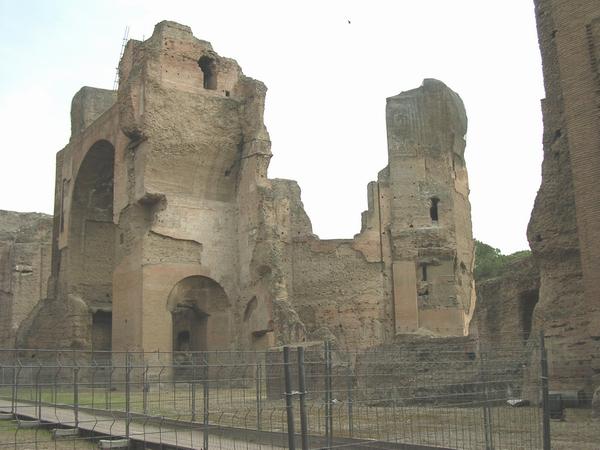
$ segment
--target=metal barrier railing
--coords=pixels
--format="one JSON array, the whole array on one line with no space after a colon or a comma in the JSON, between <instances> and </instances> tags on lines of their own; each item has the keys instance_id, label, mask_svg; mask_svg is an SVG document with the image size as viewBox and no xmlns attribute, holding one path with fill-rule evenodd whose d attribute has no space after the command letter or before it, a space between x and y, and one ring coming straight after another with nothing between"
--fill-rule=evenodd
<instances>
[{"instance_id":1,"label":"metal barrier railing","mask_svg":"<svg viewBox=\"0 0 600 450\"><path fill-rule=\"evenodd\" d=\"M541 335L539 342L503 339L503 345L492 348L473 347L473 342L465 339L447 340L425 339L362 351L343 351L331 343L281 347L261 352L108 353L55 350L0 350L0 448L31 448L46 442L50 448L86 448L108 439L134 448L138 444L180 448L303 448L364 448L527 449L572 448L592 449L600 439L600 426L590 418L587 394L583 393L578 404L570 396L552 390L554 364L548 364L548 350ZM562 420L553 420L560 402Z\"/></svg>"}]
</instances>

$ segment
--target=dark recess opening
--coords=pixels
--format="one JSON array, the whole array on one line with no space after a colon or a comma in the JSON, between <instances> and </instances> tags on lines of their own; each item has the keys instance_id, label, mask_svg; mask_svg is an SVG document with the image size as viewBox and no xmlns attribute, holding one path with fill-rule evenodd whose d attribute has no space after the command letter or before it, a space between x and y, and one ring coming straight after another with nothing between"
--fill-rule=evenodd
<instances>
[{"instance_id":1,"label":"dark recess opening","mask_svg":"<svg viewBox=\"0 0 600 450\"><path fill-rule=\"evenodd\" d=\"M98 311L92 314L92 351L101 353L95 356L96 359L110 358L110 354L105 352L110 352L112 347L112 313L109 311Z\"/></svg>"},{"instance_id":2,"label":"dark recess opening","mask_svg":"<svg viewBox=\"0 0 600 450\"><path fill-rule=\"evenodd\" d=\"M199 59L198 64L204 75L203 80L203 88L211 90L217 90L217 80L216 65L215 60L206 56L204 56Z\"/></svg>"},{"instance_id":3,"label":"dark recess opening","mask_svg":"<svg viewBox=\"0 0 600 450\"><path fill-rule=\"evenodd\" d=\"M423 263L422 265L421 263L421 281L427 281L427 264Z\"/></svg>"},{"instance_id":4,"label":"dark recess opening","mask_svg":"<svg viewBox=\"0 0 600 450\"><path fill-rule=\"evenodd\" d=\"M523 339L525 341L527 341L530 335L532 327L533 314L536 303L537 304L539 296L539 292L536 288L536 290L528 291L520 295L519 303L520 321Z\"/></svg>"},{"instance_id":5,"label":"dark recess opening","mask_svg":"<svg viewBox=\"0 0 600 450\"><path fill-rule=\"evenodd\" d=\"M190 349L190 332L187 330L178 333L177 338L176 347L175 351L189 351Z\"/></svg>"},{"instance_id":6,"label":"dark recess opening","mask_svg":"<svg viewBox=\"0 0 600 450\"><path fill-rule=\"evenodd\" d=\"M434 197L430 199L430 215L431 219L434 223L438 221L438 209L439 199Z\"/></svg>"}]
</instances>

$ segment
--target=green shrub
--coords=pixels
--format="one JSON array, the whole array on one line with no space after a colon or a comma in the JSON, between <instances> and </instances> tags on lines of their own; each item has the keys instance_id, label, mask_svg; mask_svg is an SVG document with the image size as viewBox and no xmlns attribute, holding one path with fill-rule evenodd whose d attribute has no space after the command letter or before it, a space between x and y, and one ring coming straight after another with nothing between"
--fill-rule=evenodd
<instances>
[{"instance_id":1,"label":"green shrub","mask_svg":"<svg viewBox=\"0 0 600 450\"><path fill-rule=\"evenodd\" d=\"M500 250L482 242L475 240L475 258L474 277L476 281L492 278L502 275L506 270L510 263L528 256L532 253L528 250L519 251L508 255L503 255Z\"/></svg>"}]
</instances>

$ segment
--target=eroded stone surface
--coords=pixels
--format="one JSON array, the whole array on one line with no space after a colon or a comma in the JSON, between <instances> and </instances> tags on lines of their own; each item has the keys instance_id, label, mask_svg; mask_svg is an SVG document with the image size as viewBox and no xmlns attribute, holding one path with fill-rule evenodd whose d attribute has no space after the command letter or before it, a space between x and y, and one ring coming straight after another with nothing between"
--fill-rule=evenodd
<instances>
[{"instance_id":1,"label":"eroded stone surface","mask_svg":"<svg viewBox=\"0 0 600 450\"><path fill-rule=\"evenodd\" d=\"M528 231L528 237L534 257L540 269L540 298L534 321L534 330L545 329L549 351L554 355L550 369L557 388L586 389L590 394L594 379L597 385L600 369L598 344L600 340L600 277L598 269L600 265L600 205L598 201L600 197L600 154L598 150L600 143L598 106L600 71L600 4L594 0L536 0L536 13L544 73L546 97L542 102L544 122L544 158L542 168L542 183L536 199Z\"/></svg>"},{"instance_id":2,"label":"eroded stone surface","mask_svg":"<svg viewBox=\"0 0 600 450\"><path fill-rule=\"evenodd\" d=\"M52 217L44 214L34 213L20 213L0 210L0 348L14 348L18 328L42 298L46 297L48 279L50 271L52 232Z\"/></svg>"},{"instance_id":3,"label":"eroded stone surface","mask_svg":"<svg viewBox=\"0 0 600 450\"><path fill-rule=\"evenodd\" d=\"M314 235L300 198L300 189L295 181L266 178L271 154L269 136L263 122L266 86L244 75L235 60L219 56L208 42L194 38L189 27L172 22L160 22L146 42L129 40L119 66L120 80L118 92L83 88L72 101L72 140L57 156L53 257L49 299L40 302L19 331L19 345L30 347L63 347L102 350L203 350L268 347L293 342L328 339L341 348L363 348L388 342L407 333L424 333L436 336L464 336L475 305L472 278L473 252L467 174L463 156L467 119L459 96L438 80L425 80L422 86L387 100L389 164L368 187L369 209L363 215L363 229L351 240L321 240Z\"/></svg>"},{"instance_id":4,"label":"eroded stone surface","mask_svg":"<svg viewBox=\"0 0 600 450\"><path fill-rule=\"evenodd\" d=\"M592 406L592 417L598 419L600 419L600 387L598 387L593 394L592 403L591 408Z\"/></svg>"},{"instance_id":5,"label":"eroded stone surface","mask_svg":"<svg viewBox=\"0 0 600 450\"><path fill-rule=\"evenodd\" d=\"M528 256L512 263L501 276L489 279L476 283L477 299L474 316L470 326L470 335L486 348L503 349L510 351L514 349L518 351L526 345L530 337L535 340L540 339L538 334L532 335L534 316L539 298L539 289L540 285L539 270L532 257Z\"/></svg>"}]
</instances>

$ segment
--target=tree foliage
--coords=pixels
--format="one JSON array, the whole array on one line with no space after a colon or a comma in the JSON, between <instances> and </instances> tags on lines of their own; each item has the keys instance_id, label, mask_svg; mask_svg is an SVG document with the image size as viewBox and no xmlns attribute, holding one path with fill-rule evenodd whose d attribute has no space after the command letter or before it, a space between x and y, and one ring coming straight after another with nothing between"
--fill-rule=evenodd
<instances>
[{"instance_id":1,"label":"tree foliage","mask_svg":"<svg viewBox=\"0 0 600 450\"><path fill-rule=\"evenodd\" d=\"M521 259L530 255L532 253L528 250L519 251L508 255L503 255L500 250L482 242L475 240L475 256L474 277L476 281L492 278L502 275L510 264L514 261Z\"/></svg>"}]
</instances>

